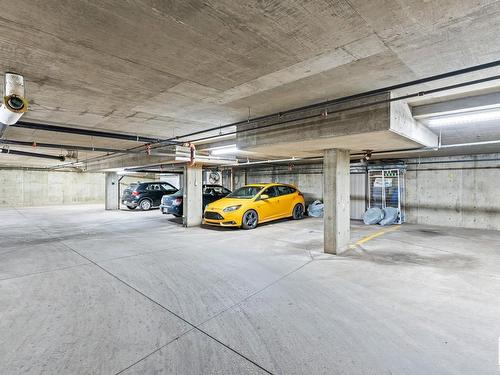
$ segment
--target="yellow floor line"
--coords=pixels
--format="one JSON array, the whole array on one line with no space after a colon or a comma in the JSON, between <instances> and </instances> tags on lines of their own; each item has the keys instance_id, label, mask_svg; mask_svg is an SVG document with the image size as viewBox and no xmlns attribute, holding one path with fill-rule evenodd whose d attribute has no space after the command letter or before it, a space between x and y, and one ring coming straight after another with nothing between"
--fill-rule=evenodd
<instances>
[{"instance_id":1,"label":"yellow floor line","mask_svg":"<svg viewBox=\"0 0 500 375\"><path fill-rule=\"evenodd\" d=\"M395 231L400 229L400 226L395 226L387 229L383 229L365 237L359 240L354 244L349 245L350 248L354 248L363 244L367 242L384 234Z\"/></svg>"}]
</instances>

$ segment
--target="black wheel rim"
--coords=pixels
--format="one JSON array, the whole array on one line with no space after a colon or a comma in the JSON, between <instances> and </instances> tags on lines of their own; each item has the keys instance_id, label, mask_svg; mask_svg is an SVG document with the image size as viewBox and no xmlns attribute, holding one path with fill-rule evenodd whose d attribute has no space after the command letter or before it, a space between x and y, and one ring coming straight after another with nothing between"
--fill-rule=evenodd
<instances>
[{"instance_id":1,"label":"black wheel rim","mask_svg":"<svg viewBox=\"0 0 500 375\"><path fill-rule=\"evenodd\" d=\"M245 225L249 226L247 227L252 227L256 224L257 220L257 216L255 212L248 212L245 216Z\"/></svg>"},{"instance_id":2,"label":"black wheel rim","mask_svg":"<svg viewBox=\"0 0 500 375\"><path fill-rule=\"evenodd\" d=\"M301 205L297 205L295 208L295 212L294 214L295 218L301 218L303 213L302 207Z\"/></svg>"}]
</instances>

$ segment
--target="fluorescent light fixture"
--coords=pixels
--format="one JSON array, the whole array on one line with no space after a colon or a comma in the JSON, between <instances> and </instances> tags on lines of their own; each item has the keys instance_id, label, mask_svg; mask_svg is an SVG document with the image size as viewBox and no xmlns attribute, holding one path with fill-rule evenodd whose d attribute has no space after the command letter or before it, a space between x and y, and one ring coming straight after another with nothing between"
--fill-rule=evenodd
<instances>
[{"instance_id":1,"label":"fluorescent light fixture","mask_svg":"<svg viewBox=\"0 0 500 375\"><path fill-rule=\"evenodd\" d=\"M441 148L448 148L459 147L476 146L483 145L500 144L500 140L494 140L490 141L483 141L473 142L467 143L455 144L443 145L439 147Z\"/></svg>"},{"instance_id":2,"label":"fluorescent light fixture","mask_svg":"<svg viewBox=\"0 0 500 375\"><path fill-rule=\"evenodd\" d=\"M233 154L239 151L235 144L233 145L231 145L215 148L210 151L211 155L216 155Z\"/></svg>"},{"instance_id":3,"label":"fluorescent light fixture","mask_svg":"<svg viewBox=\"0 0 500 375\"><path fill-rule=\"evenodd\" d=\"M466 113L462 113L454 115L433 118L427 121L429 126L454 125L459 125L490 121L500 120L500 109L494 109L496 110L483 111L479 111Z\"/></svg>"}]
</instances>

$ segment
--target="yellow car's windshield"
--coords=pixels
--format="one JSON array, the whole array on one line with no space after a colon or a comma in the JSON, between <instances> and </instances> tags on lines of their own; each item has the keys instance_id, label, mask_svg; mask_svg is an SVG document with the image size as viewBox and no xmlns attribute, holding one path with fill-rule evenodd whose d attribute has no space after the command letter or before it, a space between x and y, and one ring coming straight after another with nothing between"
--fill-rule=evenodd
<instances>
[{"instance_id":1,"label":"yellow car's windshield","mask_svg":"<svg viewBox=\"0 0 500 375\"><path fill-rule=\"evenodd\" d=\"M263 187L253 186L245 186L236 190L232 193L227 196L228 198L249 199L250 199L257 195L262 188Z\"/></svg>"}]
</instances>

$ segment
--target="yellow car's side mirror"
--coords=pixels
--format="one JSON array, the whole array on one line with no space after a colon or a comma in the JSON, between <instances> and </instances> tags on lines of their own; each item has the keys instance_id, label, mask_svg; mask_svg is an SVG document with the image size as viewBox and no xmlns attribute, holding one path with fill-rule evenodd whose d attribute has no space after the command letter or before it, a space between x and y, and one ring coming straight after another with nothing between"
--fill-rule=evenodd
<instances>
[{"instance_id":1,"label":"yellow car's side mirror","mask_svg":"<svg viewBox=\"0 0 500 375\"><path fill-rule=\"evenodd\" d=\"M265 194L261 194L260 197L261 200L264 200L269 199L269 195Z\"/></svg>"}]
</instances>

